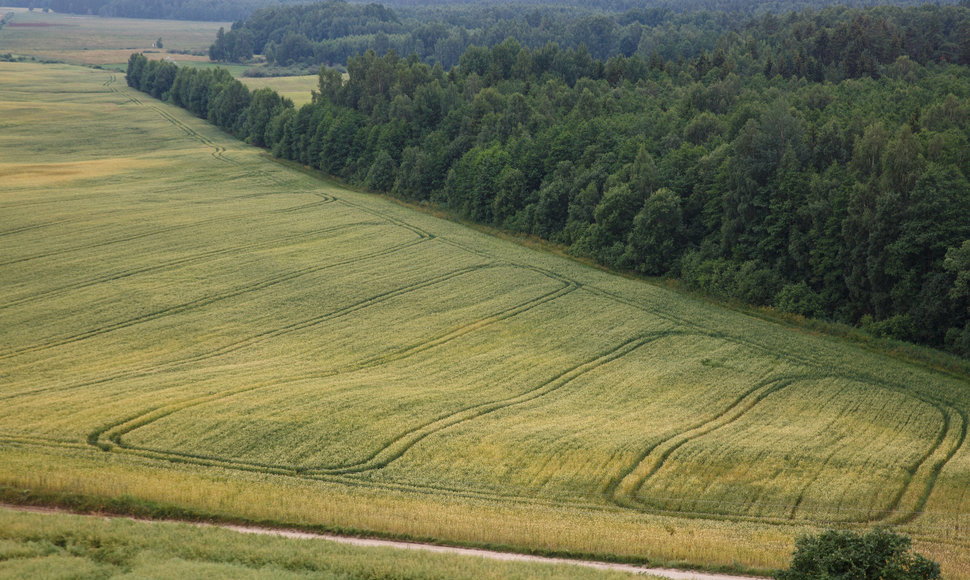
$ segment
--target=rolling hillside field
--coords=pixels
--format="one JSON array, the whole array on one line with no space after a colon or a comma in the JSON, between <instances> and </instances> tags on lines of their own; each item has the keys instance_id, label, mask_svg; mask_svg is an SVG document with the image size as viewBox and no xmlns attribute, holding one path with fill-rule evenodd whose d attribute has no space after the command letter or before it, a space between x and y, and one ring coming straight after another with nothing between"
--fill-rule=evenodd
<instances>
[{"instance_id":1,"label":"rolling hillside field","mask_svg":"<svg viewBox=\"0 0 970 580\"><path fill-rule=\"evenodd\" d=\"M970 577L970 447L967 440L970 381L923 368L861 347L727 310L692 297L523 247L279 164L184 112L126 88L121 74L64 65L0 63L0 490L6 501L137 505L206 517L669 564L762 571L786 566L797 534L826 527L889 525L914 536L916 549L940 562L948 578Z\"/></svg>"}]
</instances>

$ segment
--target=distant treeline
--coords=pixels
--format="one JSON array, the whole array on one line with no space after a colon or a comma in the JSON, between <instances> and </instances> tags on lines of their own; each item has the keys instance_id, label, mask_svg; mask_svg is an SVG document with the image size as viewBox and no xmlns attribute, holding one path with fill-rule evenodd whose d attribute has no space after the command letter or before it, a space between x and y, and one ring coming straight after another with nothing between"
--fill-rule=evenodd
<instances>
[{"instance_id":1,"label":"distant treeline","mask_svg":"<svg viewBox=\"0 0 970 580\"><path fill-rule=\"evenodd\" d=\"M367 52L348 61L346 79L334 69L321 68L318 94L300 109L265 88L251 93L226 72L180 69L133 55L128 72L131 85L184 107L274 154L404 199L438 204L478 222L548 239L609 266L653 276L677 276L689 287L789 312L861 325L874 333L970 354L970 75L967 40L970 9L928 6L915 9L838 9L751 20L743 29L725 31L710 49L690 58L633 55L597 60L583 47L566 49L550 44L532 50L511 39L491 48L469 47L452 70L422 63L418 57Z\"/></svg>"},{"instance_id":2,"label":"distant treeline","mask_svg":"<svg viewBox=\"0 0 970 580\"><path fill-rule=\"evenodd\" d=\"M604 60L617 55L684 59L715 51L729 32L773 45L799 43L800 47L786 46L793 59L813 57L825 65L839 58L856 31L869 35L859 41L858 66L869 66L876 62L892 62L904 43L911 58L924 63L927 50L949 58L966 37L959 28L954 28L952 14L935 23L916 12L886 7L871 16L877 23L860 22L853 31L853 23L845 18L845 9L752 17L747 11L693 12L685 10L690 1L677 6L657 3L618 11L614 8L623 4L601 2L552 8L525 4L418 7L392 9L378 4L349 4L340 0L332 0L305 6L276 6L260 9L228 31L221 31L209 54L215 60L241 62L261 53L275 66L312 65L344 65L349 58L373 48L380 55L391 49L401 55L416 54L424 63L440 63L446 70L453 66L469 46L492 47L511 37L527 48L540 48L553 41L562 48L578 48L583 44L594 59ZM777 37L779 31L799 34L796 39ZM597 5L610 7L605 10L594 9Z\"/></svg>"},{"instance_id":3,"label":"distant treeline","mask_svg":"<svg viewBox=\"0 0 970 580\"><path fill-rule=\"evenodd\" d=\"M58 12L119 17L222 21L235 21L245 19L257 9L282 4L308 4L309 0L5 0L4 5L41 9L48 8ZM512 7L518 10L538 8L545 11L566 11L615 13L641 9L661 9L668 12L719 11L748 16L769 13L777 14L836 5L860 7L872 5L872 0L769 0L753 2L749 0L565 0L554 2L547 0L490 0L487 4L494 7ZM419 22L429 22L443 11L456 14L483 6L482 0L384 0L385 5L398 8L412 19ZM891 0L883 3L904 6L921 4L925 0ZM944 0L944 4L956 3L958 0Z\"/></svg>"},{"instance_id":4,"label":"distant treeline","mask_svg":"<svg viewBox=\"0 0 970 580\"><path fill-rule=\"evenodd\" d=\"M265 8L257 11L242 24L238 23L227 33L221 28L210 50L210 58L214 60L243 62L251 58L254 53L266 54L269 63L279 66L289 66L295 64L307 64L328 59L317 55L311 37L317 43L349 38L373 38L375 34L398 34L404 30L396 14L391 10L377 4L353 5L339 0L329 2L294 6ZM345 56L341 62L346 62Z\"/></svg>"}]
</instances>

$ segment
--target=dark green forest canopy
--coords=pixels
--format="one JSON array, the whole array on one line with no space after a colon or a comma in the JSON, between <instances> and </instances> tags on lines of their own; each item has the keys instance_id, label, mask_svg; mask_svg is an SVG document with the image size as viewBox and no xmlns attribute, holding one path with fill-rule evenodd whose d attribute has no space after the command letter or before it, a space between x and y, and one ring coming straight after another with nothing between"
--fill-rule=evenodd
<instances>
[{"instance_id":1,"label":"dark green forest canopy","mask_svg":"<svg viewBox=\"0 0 970 580\"><path fill-rule=\"evenodd\" d=\"M950 53L959 50L961 30L953 28L954 16L944 15L938 23L907 10L886 6L870 14L874 22L853 22L847 7L829 8L821 1L805 12L791 12L802 4L748 2L720 3L717 11L690 10L691 5L705 6L705 2L647 3L636 6L609 2L540 6L525 4L454 5L388 8L377 4L350 4L336 0L305 6L276 6L263 8L219 35L210 54L216 60L244 62L254 54L264 54L270 63L281 66L306 65L345 65L348 59L371 48L381 55L392 49L401 55L415 54L423 61L450 69L470 46L492 47L511 37L524 46L535 49L554 43L563 48L585 47L593 58L604 60L617 55L685 59L715 51L731 41L729 33L774 44L793 41L778 34L795 33L799 43L808 35L817 46L806 46L804 52L816 51L818 60L830 64L854 34L864 33L857 56L860 62L849 62L850 67L874 66L874 61L884 62L905 41L914 60L924 62L931 45L939 52L941 44L949 44ZM753 9L763 10L772 5L787 14L765 12L752 16ZM830 39L817 36L819 28L832 35Z\"/></svg>"},{"instance_id":2,"label":"dark green forest canopy","mask_svg":"<svg viewBox=\"0 0 970 580\"><path fill-rule=\"evenodd\" d=\"M224 21L234 21L246 18L257 9L284 4L313 4L307 0L46 0L6 0L5 5L42 9L47 8L57 12L118 17ZM667 12L696 11L727 11L745 15L788 12L831 5L866 6L872 4L867 0L666 0L563 0L555 2L548 0L493 0L487 3L492 6L539 7L544 10L579 8L604 12L623 12L628 10L657 9ZM403 9L416 9L419 21L427 8L457 8L453 12L458 13L480 4L481 0L386 0L385 5ZM887 3L901 6L921 4L922 0L897 0ZM956 3L956 0L946 0L944 4Z\"/></svg>"},{"instance_id":3,"label":"dark green forest canopy","mask_svg":"<svg viewBox=\"0 0 970 580\"><path fill-rule=\"evenodd\" d=\"M695 56L649 54L595 59L586 48L526 47L511 38L491 48L469 47L452 70L423 63L419 57L369 51L348 61L346 78L337 70L322 68L314 102L299 109L265 89L250 93L225 72L182 69L132 56L129 83L185 107L279 156L408 200L437 204L478 222L548 239L609 266L653 276L679 277L688 287L793 313L862 325L875 334L921 343L970 357L970 103L970 8L925 6L917 8L834 9L748 19L741 28L725 30ZM686 36L698 28L688 22L663 33Z\"/></svg>"}]
</instances>

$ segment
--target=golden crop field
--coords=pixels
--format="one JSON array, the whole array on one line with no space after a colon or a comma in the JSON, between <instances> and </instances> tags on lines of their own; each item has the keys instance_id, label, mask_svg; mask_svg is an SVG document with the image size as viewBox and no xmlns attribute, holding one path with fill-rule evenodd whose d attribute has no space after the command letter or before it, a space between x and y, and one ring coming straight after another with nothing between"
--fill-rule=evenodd
<instances>
[{"instance_id":1,"label":"golden crop field","mask_svg":"<svg viewBox=\"0 0 970 580\"><path fill-rule=\"evenodd\" d=\"M891 525L915 536L917 549L941 562L948 577L970 577L970 451L966 442L970 382L832 338L817 336L498 239L277 163L182 111L125 88L121 75L64 65L0 63L0 484L7 499L60 501L67 497L142 503L204 516L551 552L762 571L787 565L795 535L821 527Z\"/></svg>"},{"instance_id":2,"label":"golden crop field","mask_svg":"<svg viewBox=\"0 0 970 580\"><path fill-rule=\"evenodd\" d=\"M10 52L46 60L88 65L124 65L132 52L145 52L149 58L163 58L167 56L181 61L200 60L208 61L208 57L193 56L188 54L168 54L169 51L207 52L221 26L229 29L230 23L117 18L36 12L17 11L0 33L0 53ZM162 37L164 50L152 50L153 42ZM8 9L0 8L0 14L7 13Z\"/></svg>"}]
</instances>

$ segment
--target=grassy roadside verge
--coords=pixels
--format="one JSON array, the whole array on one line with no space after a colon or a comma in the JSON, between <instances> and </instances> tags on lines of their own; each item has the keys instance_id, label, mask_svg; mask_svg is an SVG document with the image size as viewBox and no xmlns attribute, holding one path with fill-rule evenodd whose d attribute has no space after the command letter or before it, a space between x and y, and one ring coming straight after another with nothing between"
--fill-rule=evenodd
<instances>
[{"instance_id":1,"label":"grassy roadside verge","mask_svg":"<svg viewBox=\"0 0 970 580\"><path fill-rule=\"evenodd\" d=\"M580 509L559 505L515 505L455 497L423 496L323 482L308 484L283 477L227 477L227 473L219 469L190 470L175 466L121 464L113 454L86 452L57 458L58 468L49 467L52 452L7 446L0 450L0 460L22 472L19 477L6 472L0 481L0 503L60 508L81 513L108 514L150 519L246 525L484 549L543 556L758 575L764 575L787 564L793 539L802 529L646 515L633 516L594 509ZM739 562L762 562L761 566L741 566ZM414 518L415 513L430 514L434 517Z\"/></svg>"},{"instance_id":2,"label":"grassy roadside verge","mask_svg":"<svg viewBox=\"0 0 970 580\"><path fill-rule=\"evenodd\" d=\"M124 519L102 519L63 514L41 514L17 512L0 507L0 576L41 577L110 577L128 575L144 578L182 578L186 577L229 578L545 578L590 579L629 578L628 574L559 565L491 561L467 556L396 550L391 548L355 547L330 542L241 534L216 528L161 522L150 524Z\"/></svg>"}]
</instances>

